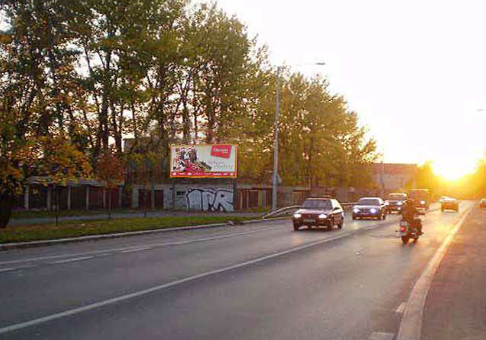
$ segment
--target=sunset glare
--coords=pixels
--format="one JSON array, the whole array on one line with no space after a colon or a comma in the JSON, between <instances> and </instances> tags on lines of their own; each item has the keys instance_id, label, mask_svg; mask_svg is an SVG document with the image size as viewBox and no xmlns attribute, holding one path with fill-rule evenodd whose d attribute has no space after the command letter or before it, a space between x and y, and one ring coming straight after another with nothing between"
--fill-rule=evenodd
<instances>
[{"instance_id":1,"label":"sunset glare","mask_svg":"<svg viewBox=\"0 0 486 340\"><path fill-rule=\"evenodd\" d=\"M469 162L453 157L436 161L433 162L433 169L435 174L441 177L446 180L451 181L458 180L462 178L467 175L471 174L476 170L476 165L473 161Z\"/></svg>"}]
</instances>

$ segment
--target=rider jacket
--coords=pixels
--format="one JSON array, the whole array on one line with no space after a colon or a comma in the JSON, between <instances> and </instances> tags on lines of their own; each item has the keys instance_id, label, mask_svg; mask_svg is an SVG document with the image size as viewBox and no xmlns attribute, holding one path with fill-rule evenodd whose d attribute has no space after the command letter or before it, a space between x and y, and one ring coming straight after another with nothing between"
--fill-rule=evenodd
<instances>
[{"instance_id":1,"label":"rider jacket","mask_svg":"<svg viewBox=\"0 0 486 340\"><path fill-rule=\"evenodd\" d=\"M415 206L411 205L406 205L402 208L401 213L402 215L404 220L412 222L415 221L417 214L418 216L418 211Z\"/></svg>"}]
</instances>

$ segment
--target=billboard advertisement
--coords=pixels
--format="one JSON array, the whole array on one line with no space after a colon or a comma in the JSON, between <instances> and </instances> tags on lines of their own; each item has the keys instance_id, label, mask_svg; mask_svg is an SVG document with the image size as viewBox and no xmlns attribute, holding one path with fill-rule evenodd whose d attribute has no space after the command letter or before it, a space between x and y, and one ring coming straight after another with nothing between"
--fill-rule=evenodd
<instances>
[{"instance_id":1,"label":"billboard advertisement","mask_svg":"<svg viewBox=\"0 0 486 340\"><path fill-rule=\"evenodd\" d=\"M237 145L219 144L217 145L171 145L171 169L170 178L237 178Z\"/></svg>"}]
</instances>

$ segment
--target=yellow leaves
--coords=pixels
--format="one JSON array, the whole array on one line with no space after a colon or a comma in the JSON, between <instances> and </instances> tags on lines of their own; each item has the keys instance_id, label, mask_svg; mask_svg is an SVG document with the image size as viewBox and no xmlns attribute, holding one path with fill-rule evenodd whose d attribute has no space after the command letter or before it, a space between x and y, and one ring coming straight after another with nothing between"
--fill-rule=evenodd
<instances>
[{"instance_id":1,"label":"yellow leaves","mask_svg":"<svg viewBox=\"0 0 486 340\"><path fill-rule=\"evenodd\" d=\"M124 160L117 156L114 148L108 148L107 150L103 151L97 160L96 171L96 177L100 180L104 182L108 188L113 188L120 184L123 181L125 173L125 164Z\"/></svg>"}]
</instances>

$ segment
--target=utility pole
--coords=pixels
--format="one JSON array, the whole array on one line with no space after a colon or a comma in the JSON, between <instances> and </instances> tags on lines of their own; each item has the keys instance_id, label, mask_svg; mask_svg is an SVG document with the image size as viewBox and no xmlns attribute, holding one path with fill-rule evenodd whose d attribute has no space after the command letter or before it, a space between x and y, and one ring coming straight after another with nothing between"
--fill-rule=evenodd
<instances>
[{"instance_id":1,"label":"utility pole","mask_svg":"<svg viewBox=\"0 0 486 340\"><path fill-rule=\"evenodd\" d=\"M279 143L278 139L279 131L280 109L280 79L281 67L278 67L277 70L276 95L276 112L275 116L274 139L274 159L272 191L272 211L277 210L278 204L277 205L278 189L278 179L279 147Z\"/></svg>"},{"instance_id":2,"label":"utility pole","mask_svg":"<svg viewBox=\"0 0 486 340\"><path fill-rule=\"evenodd\" d=\"M276 96L276 107L275 122L274 145L274 164L273 168L272 189L272 211L277 210L278 204L278 180L279 148L278 138L279 138L280 107L281 75L283 67L281 66L277 68ZM316 66L324 66L327 64L324 62L317 62L319 63L308 64L292 65L295 66L313 65Z\"/></svg>"}]
</instances>

